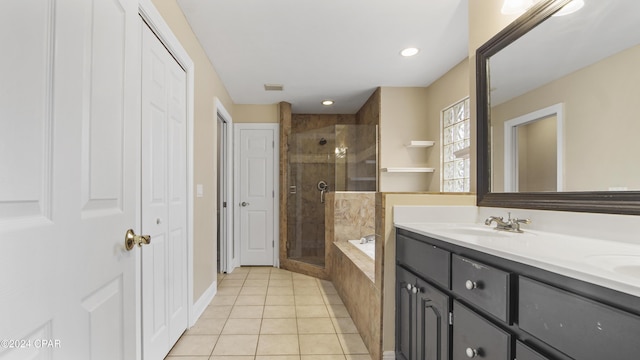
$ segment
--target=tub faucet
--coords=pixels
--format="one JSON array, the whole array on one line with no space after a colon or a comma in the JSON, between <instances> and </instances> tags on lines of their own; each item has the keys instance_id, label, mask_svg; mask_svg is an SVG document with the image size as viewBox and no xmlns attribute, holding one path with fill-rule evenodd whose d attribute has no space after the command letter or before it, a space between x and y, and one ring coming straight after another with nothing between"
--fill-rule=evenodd
<instances>
[{"instance_id":1,"label":"tub faucet","mask_svg":"<svg viewBox=\"0 0 640 360\"><path fill-rule=\"evenodd\" d=\"M492 221L496 223L496 230L507 231L520 233L524 232L520 228L520 224L531 224L531 219L525 219L511 218L510 213L508 213L508 218L505 222L503 217L491 216L485 220L485 225L491 225Z\"/></svg>"}]
</instances>

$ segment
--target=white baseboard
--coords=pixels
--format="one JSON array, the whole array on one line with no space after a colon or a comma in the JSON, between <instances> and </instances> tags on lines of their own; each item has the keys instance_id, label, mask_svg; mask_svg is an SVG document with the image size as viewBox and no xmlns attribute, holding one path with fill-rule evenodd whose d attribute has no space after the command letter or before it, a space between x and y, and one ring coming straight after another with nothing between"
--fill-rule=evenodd
<instances>
[{"instance_id":1,"label":"white baseboard","mask_svg":"<svg viewBox=\"0 0 640 360\"><path fill-rule=\"evenodd\" d=\"M192 312L190 318L190 322L189 327L192 327L203 313L207 307L213 299L217 292L217 281L214 281L211 285L196 302L192 305Z\"/></svg>"},{"instance_id":2,"label":"white baseboard","mask_svg":"<svg viewBox=\"0 0 640 360\"><path fill-rule=\"evenodd\" d=\"M393 351L384 351L383 354L382 359L385 360L395 360L395 352Z\"/></svg>"}]
</instances>

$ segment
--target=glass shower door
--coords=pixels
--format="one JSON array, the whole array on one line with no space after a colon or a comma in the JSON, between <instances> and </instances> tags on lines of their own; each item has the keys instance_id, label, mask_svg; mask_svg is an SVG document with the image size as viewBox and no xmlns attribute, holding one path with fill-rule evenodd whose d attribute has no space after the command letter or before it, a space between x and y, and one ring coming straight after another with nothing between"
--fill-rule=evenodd
<instances>
[{"instance_id":1,"label":"glass shower door","mask_svg":"<svg viewBox=\"0 0 640 360\"><path fill-rule=\"evenodd\" d=\"M325 262L325 209L324 196L329 191L335 191L335 125L321 128L297 132L292 130L289 143L289 152L288 181L289 187L287 217L287 254L289 259L299 261L324 268Z\"/></svg>"}]
</instances>

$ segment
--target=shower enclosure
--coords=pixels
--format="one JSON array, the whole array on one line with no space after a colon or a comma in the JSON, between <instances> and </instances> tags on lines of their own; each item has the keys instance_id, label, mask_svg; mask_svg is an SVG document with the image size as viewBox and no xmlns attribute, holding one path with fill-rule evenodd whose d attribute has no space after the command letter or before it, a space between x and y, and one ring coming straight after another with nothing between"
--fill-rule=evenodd
<instances>
[{"instance_id":1,"label":"shower enclosure","mask_svg":"<svg viewBox=\"0 0 640 360\"><path fill-rule=\"evenodd\" d=\"M310 265L324 267L325 263L325 196L327 192L342 191L376 191L377 157L377 142L376 125L355 125L355 117L348 115L334 115L335 121L310 121L303 115L293 115L291 131L288 144L288 153L287 244L287 258Z\"/></svg>"}]
</instances>

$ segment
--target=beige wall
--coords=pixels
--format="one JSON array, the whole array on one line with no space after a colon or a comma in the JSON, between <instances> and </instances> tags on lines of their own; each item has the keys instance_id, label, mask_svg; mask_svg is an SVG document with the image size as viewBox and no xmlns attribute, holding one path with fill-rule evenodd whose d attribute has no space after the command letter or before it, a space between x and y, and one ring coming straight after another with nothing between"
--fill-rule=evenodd
<instances>
[{"instance_id":1,"label":"beige wall","mask_svg":"<svg viewBox=\"0 0 640 360\"><path fill-rule=\"evenodd\" d=\"M278 104L264 105L257 105L235 104L233 111L233 123L279 123L279 109Z\"/></svg>"},{"instance_id":2,"label":"beige wall","mask_svg":"<svg viewBox=\"0 0 640 360\"><path fill-rule=\"evenodd\" d=\"M557 117L553 115L527 124L522 125L517 127L518 157L518 190L524 192L547 191L557 191Z\"/></svg>"},{"instance_id":3,"label":"beige wall","mask_svg":"<svg viewBox=\"0 0 640 360\"><path fill-rule=\"evenodd\" d=\"M611 187L626 187L630 190L640 190L640 167L629 165L636 162L635 155L640 153L640 144L637 140L637 136L640 132L640 123L635 106L640 89L640 73L636 71L627 71L640 64L640 46L636 46L577 71L492 109L492 117L495 158L494 173L499 179L503 174L503 147L504 121L559 103L564 103L564 191L607 191ZM500 182L495 182L496 189L501 191Z\"/></svg>"},{"instance_id":4,"label":"beige wall","mask_svg":"<svg viewBox=\"0 0 640 360\"><path fill-rule=\"evenodd\" d=\"M380 140L380 168L397 167L431 167L435 169L435 173L393 173L381 172L379 188L381 192L440 192L440 172L441 122L440 115L442 110L469 95L469 62L465 59L427 88L415 88L381 87L381 93ZM411 140L428 140L437 142L430 148L408 148L404 145Z\"/></svg>"},{"instance_id":5,"label":"beige wall","mask_svg":"<svg viewBox=\"0 0 640 360\"><path fill-rule=\"evenodd\" d=\"M428 154L433 148L408 148L403 145L412 140L437 140L438 133L428 133L427 116L427 104L425 100L427 96L427 88L422 88L381 87L381 105L379 133L379 147L380 168L397 167L437 167L440 163L427 164ZM427 191L433 174L427 173L393 173L381 172L379 179L379 190L385 192L399 191L410 192Z\"/></svg>"},{"instance_id":6,"label":"beige wall","mask_svg":"<svg viewBox=\"0 0 640 360\"><path fill-rule=\"evenodd\" d=\"M441 114L442 110L463 99L469 96L469 64L468 59L465 59L428 87L426 97L427 115L426 120L427 132L437 143L427 153L427 163L432 165L436 169L435 173L431 176L427 191L434 192L440 192L441 166L441 143L442 139L441 132Z\"/></svg>"},{"instance_id":7,"label":"beige wall","mask_svg":"<svg viewBox=\"0 0 640 360\"><path fill-rule=\"evenodd\" d=\"M194 145L194 184L204 184L204 197L194 199L194 240L193 259L194 283L193 296L195 302L216 279L216 223L215 219L216 209L216 174L214 166L216 155L216 119L214 115L214 97L218 98L229 113L233 116L234 105L224 86L182 13L175 0L152 0L154 4L184 48L185 48L195 65L195 91L194 100L195 104Z\"/></svg>"}]
</instances>

